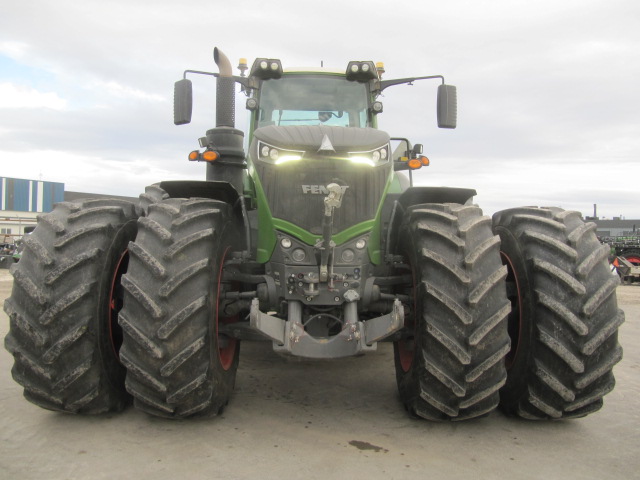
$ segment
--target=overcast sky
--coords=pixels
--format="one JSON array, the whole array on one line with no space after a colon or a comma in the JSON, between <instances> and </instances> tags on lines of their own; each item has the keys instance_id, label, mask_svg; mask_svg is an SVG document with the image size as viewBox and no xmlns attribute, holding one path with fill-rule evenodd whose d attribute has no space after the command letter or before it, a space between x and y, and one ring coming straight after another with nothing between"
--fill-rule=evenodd
<instances>
[{"instance_id":1,"label":"overcast sky","mask_svg":"<svg viewBox=\"0 0 640 480\"><path fill-rule=\"evenodd\" d=\"M187 126L172 125L173 81L180 79L185 68L216 71L211 49L217 45L236 66L239 58L280 58L285 67L325 65L345 69L349 60L384 61L387 79L437 74L458 87L458 129L437 129L435 107L437 81L386 89L379 124L391 134L422 143L433 164L416 174L416 184L477 188L476 202L488 213L519 205L554 205L592 215L595 202L600 217L640 218L640 2L608 0L411 1L407 2L330 0L219 1L21 0L0 5L0 176L64 182L67 190L136 196L148 184L167 179L204 179L204 166L187 162L187 153L197 147L197 138L214 125L214 82L207 77L195 78L194 122ZM238 95L237 127L245 127L244 98Z\"/></svg>"}]
</instances>

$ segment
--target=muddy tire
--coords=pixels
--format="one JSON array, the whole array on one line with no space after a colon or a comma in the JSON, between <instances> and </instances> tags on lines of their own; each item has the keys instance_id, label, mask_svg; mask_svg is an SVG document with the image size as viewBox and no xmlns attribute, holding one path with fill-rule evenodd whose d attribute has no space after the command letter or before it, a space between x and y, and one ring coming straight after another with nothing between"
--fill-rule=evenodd
<instances>
[{"instance_id":1,"label":"muddy tire","mask_svg":"<svg viewBox=\"0 0 640 480\"><path fill-rule=\"evenodd\" d=\"M491 233L491 218L483 216L479 207L453 204L426 204L410 208L405 217L400 237L404 256L409 262L413 277L412 304L408 305L405 323L412 335L394 344L396 376L401 399L411 413L430 420L461 420L482 416L493 410L498 404L498 391L506 380L504 357L510 348L506 325L506 319L510 309L505 290L506 269L501 263L499 253L499 238Z\"/></svg>"},{"instance_id":2,"label":"muddy tire","mask_svg":"<svg viewBox=\"0 0 640 480\"><path fill-rule=\"evenodd\" d=\"M148 214L149 206L155 203L160 202L169 198L169 194L165 190L161 188L159 184L154 184L149 186L145 187L145 192L139 195L139 199L138 203L140 216L145 216Z\"/></svg>"},{"instance_id":3,"label":"muddy tire","mask_svg":"<svg viewBox=\"0 0 640 480\"><path fill-rule=\"evenodd\" d=\"M217 335L218 322L233 320L218 315L218 296L227 286L221 282L222 265L236 239L230 206L224 202L202 199L169 199L149 206L148 216L140 218L138 238L129 247L131 258L129 269L122 282L125 292L125 305L119 316L124 338L119 358L127 368L126 388L133 396L137 407L153 415L175 418L215 415L226 405L233 390L238 362L239 342Z\"/></svg>"},{"instance_id":4,"label":"muddy tire","mask_svg":"<svg viewBox=\"0 0 640 480\"><path fill-rule=\"evenodd\" d=\"M541 208L517 208L496 213L493 218L494 230L501 238L501 254L508 269L508 290L513 309L509 319L509 330L512 341L512 349L507 358L508 380L500 393L502 409L508 413L531 419L553 419L582 417L601 408L604 396L613 389L615 383L612 368L623 356L617 337L618 327L624 322L624 314L618 307L615 292L619 279L611 274L608 265L609 247L600 244L595 235L595 224L583 222L578 212Z\"/></svg>"},{"instance_id":5,"label":"muddy tire","mask_svg":"<svg viewBox=\"0 0 640 480\"><path fill-rule=\"evenodd\" d=\"M134 203L105 199L56 204L52 212L41 216L33 233L23 238L25 247L21 261L11 268L14 279L13 290L4 307L10 318L10 330L5 339L5 347L14 356L13 377L24 389L24 396L33 403L49 410L91 414L122 410L131 400L124 387L125 370L118 361L120 334L117 322L117 312L121 305L120 279L128 263L127 245L136 236L137 220Z\"/></svg>"}]
</instances>

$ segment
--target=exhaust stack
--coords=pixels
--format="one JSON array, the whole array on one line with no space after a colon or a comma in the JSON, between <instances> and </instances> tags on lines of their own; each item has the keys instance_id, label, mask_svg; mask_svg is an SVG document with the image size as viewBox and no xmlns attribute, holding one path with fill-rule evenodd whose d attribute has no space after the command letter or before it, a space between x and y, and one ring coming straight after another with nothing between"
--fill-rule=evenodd
<instances>
[{"instance_id":1,"label":"exhaust stack","mask_svg":"<svg viewBox=\"0 0 640 480\"><path fill-rule=\"evenodd\" d=\"M221 181L230 183L241 196L244 188L243 175L245 164L245 156L243 148L243 139L244 135L242 131L235 129L235 79L232 74L232 66L227 56L216 47L213 53L214 60L219 70L219 75L216 80L216 127L207 131L205 139L206 146L220 154L220 161L211 162L207 163L207 173L206 177L208 181Z\"/></svg>"},{"instance_id":2,"label":"exhaust stack","mask_svg":"<svg viewBox=\"0 0 640 480\"><path fill-rule=\"evenodd\" d=\"M235 80L233 79L231 63L226 55L216 47L213 52L214 60L218 67L220 76L217 78L216 101L216 127L235 127Z\"/></svg>"}]
</instances>

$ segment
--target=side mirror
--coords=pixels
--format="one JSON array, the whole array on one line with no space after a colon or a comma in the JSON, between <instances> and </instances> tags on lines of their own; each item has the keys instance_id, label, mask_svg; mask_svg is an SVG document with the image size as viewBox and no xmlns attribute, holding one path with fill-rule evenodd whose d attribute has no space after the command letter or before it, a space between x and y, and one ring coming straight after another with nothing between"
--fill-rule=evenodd
<instances>
[{"instance_id":1,"label":"side mirror","mask_svg":"<svg viewBox=\"0 0 640 480\"><path fill-rule=\"evenodd\" d=\"M437 98L437 119L439 128L456 128L457 122L457 92L455 86L442 84L438 87Z\"/></svg>"},{"instance_id":2,"label":"side mirror","mask_svg":"<svg viewBox=\"0 0 640 480\"><path fill-rule=\"evenodd\" d=\"M174 125L181 125L191 123L193 101L192 88L192 82L188 79L183 79L176 82L174 88Z\"/></svg>"},{"instance_id":3,"label":"side mirror","mask_svg":"<svg viewBox=\"0 0 640 480\"><path fill-rule=\"evenodd\" d=\"M423 153L423 145L421 144L415 144L412 149L412 157L416 157L419 155Z\"/></svg>"}]
</instances>

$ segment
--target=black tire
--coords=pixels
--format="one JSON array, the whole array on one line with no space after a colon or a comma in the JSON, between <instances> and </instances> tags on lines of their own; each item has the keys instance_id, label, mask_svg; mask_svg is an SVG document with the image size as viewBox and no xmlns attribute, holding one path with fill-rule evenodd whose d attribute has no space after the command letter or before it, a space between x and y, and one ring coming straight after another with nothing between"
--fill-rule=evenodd
<instances>
[{"instance_id":1,"label":"black tire","mask_svg":"<svg viewBox=\"0 0 640 480\"><path fill-rule=\"evenodd\" d=\"M623 357L617 337L618 327L624 322L624 313L617 308L615 290L620 280L609 271L608 263L609 247L598 242L595 234L596 224L583 222L579 213L553 208L522 207L499 212L494 215L494 231L501 237L501 253L509 271L508 289L513 308L509 320L509 330L512 341L512 350L507 358L508 380L500 393L502 410L529 419L554 419L582 417L601 408L604 396L613 389L615 383L611 368Z\"/></svg>"},{"instance_id":2,"label":"black tire","mask_svg":"<svg viewBox=\"0 0 640 480\"><path fill-rule=\"evenodd\" d=\"M13 377L24 389L24 396L30 401L46 409L65 412L93 414L121 410L131 401L124 387L125 369L119 364L117 352L121 341L116 314L121 305L120 278L128 263L127 244L136 236L137 220L134 203L111 199L58 203L52 212L39 217L38 226L32 234L24 237L25 248L21 260L12 267L14 282L12 294L6 301L4 307L10 318L10 330L5 339L5 347L14 356Z\"/></svg>"},{"instance_id":3,"label":"black tire","mask_svg":"<svg viewBox=\"0 0 640 480\"><path fill-rule=\"evenodd\" d=\"M396 376L401 399L410 413L431 420L461 420L483 416L494 410L498 403L498 391L507 379L503 359L510 347L505 321L511 308L506 296L504 280L507 273L500 260L498 238L492 234L490 217L484 217L478 207L453 204L426 204L411 208L406 214L400 236L404 256L409 261L414 281L413 304L408 306L405 324L415 334L394 344Z\"/></svg>"},{"instance_id":4,"label":"black tire","mask_svg":"<svg viewBox=\"0 0 640 480\"><path fill-rule=\"evenodd\" d=\"M217 317L218 291L226 286L221 283L222 263L236 239L231 207L223 202L204 199L170 199L150 205L148 216L139 220L139 236L130 244L131 260L128 272L122 281L125 291L125 305L119 316L124 338L119 358L127 368L126 388L134 397L134 405L153 415L175 418L215 415L226 405L233 390L238 362L239 342L217 335L217 322L229 320Z\"/></svg>"}]
</instances>

